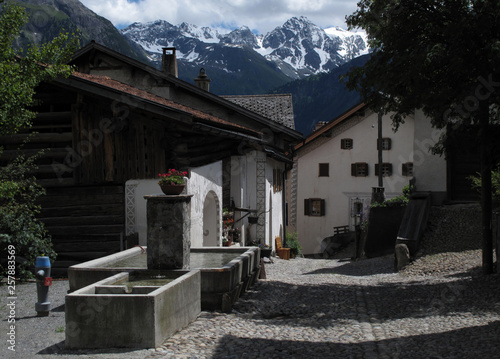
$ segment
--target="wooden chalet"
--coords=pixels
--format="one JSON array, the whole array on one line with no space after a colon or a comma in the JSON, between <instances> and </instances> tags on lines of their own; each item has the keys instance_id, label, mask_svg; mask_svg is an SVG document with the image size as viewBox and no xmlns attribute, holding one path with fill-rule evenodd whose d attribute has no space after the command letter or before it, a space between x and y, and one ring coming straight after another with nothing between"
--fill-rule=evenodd
<instances>
[{"instance_id":1,"label":"wooden chalet","mask_svg":"<svg viewBox=\"0 0 500 359\"><path fill-rule=\"evenodd\" d=\"M35 176L47 190L47 195L41 199L42 210L40 217L51 235L58 257L53 267L53 276L63 276L68 266L103 256L134 245L136 238L125 236L125 182L130 179L153 179L170 168L187 169L215 162L239 153L244 143L251 147L270 147L278 154L288 149L288 145L300 139L300 134L222 99L196 86L188 84L169 74L144 65L95 43L92 43L75 54L74 63L78 70L68 78L44 83L37 89L38 108L29 142L21 146L29 133L20 133L14 136L0 137L0 143L5 150L0 160L4 163L21 152L31 154L45 149ZM277 141L270 141L263 136L263 128L271 129Z\"/></svg>"}]
</instances>

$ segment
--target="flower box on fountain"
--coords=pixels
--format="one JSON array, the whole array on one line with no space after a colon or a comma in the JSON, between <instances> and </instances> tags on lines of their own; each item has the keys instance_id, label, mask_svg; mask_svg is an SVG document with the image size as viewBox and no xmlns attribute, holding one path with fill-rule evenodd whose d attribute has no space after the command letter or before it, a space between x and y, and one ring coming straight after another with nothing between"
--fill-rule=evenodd
<instances>
[{"instance_id":1,"label":"flower box on fountain","mask_svg":"<svg viewBox=\"0 0 500 359\"><path fill-rule=\"evenodd\" d=\"M181 194L185 187L184 178L188 173L185 171L181 171L173 169L169 169L167 173L159 174L160 179L158 183L162 191L166 195L177 195Z\"/></svg>"}]
</instances>

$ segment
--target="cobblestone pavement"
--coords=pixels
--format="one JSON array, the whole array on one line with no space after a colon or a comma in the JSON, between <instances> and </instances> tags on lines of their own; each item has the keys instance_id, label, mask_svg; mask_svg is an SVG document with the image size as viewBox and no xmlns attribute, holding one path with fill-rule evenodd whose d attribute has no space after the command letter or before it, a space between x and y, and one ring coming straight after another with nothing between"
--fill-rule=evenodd
<instances>
[{"instance_id":1,"label":"cobblestone pavement","mask_svg":"<svg viewBox=\"0 0 500 359\"><path fill-rule=\"evenodd\" d=\"M289 261L274 259L274 264L266 264L267 279L260 281L240 298L232 313L202 312L196 321L170 338L159 348L148 350L120 350L69 352L64 349L64 325L63 294L67 287L67 281L56 282L51 296L55 309L49 318L33 317L33 302L28 305L19 302L18 311L17 356L5 351L7 345L3 342L1 358L111 358L136 359L225 358L468 358L500 358L500 275L482 276L480 268L481 253L477 249L460 253L450 253L428 257L400 273L393 273L393 258L389 256L358 261L297 258ZM19 298L31 296L34 284L18 285ZM7 326L6 297L2 291L2 331Z\"/></svg>"},{"instance_id":2,"label":"cobblestone pavement","mask_svg":"<svg viewBox=\"0 0 500 359\"><path fill-rule=\"evenodd\" d=\"M442 267L440 275L415 274L416 270L400 273L393 273L393 260L391 256L355 262L338 260L296 259L290 261L276 260L274 264L266 265L267 280L260 282L238 302L233 313L227 314L203 312L197 322L172 337L152 357L171 358L500 358L500 279L498 275L484 277L480 270L480 250L465 254L465 270L447 272L441 260L436 262ZM426 268L432 267L427 260Z\"/></svg>"}]
</instances>

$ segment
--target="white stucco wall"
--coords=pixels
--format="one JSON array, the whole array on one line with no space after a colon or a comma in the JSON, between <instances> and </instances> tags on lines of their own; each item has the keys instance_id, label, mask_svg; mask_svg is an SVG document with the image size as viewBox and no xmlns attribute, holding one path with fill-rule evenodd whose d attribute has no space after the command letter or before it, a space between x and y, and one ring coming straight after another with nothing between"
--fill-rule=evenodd
<instances>
[{"instance_id":1,"label":"white stucco wall","mask_svg":"<svg viewBox=\"0 0 500 359\"><path fill-rule=\"evenodd\" d=\"M273 188L273 179L274 169L280 169L284 172L284 164L271 158L260 152L252 151L247 154L242 156L234 156L231 160L231 199L234 201L235 207L258 211L257 179L258 169L257 161L264 161L265 189L263 195L264 205L261 209L261 215L264 219L264 223L265 243L274 247L274 237L281 235L283 218L282 209L283 191L274 193ZM252 241L257 240L257 224L251 224L248 220L248 216L254 216L255 212L249 215L247 211L235 211L234 216L236 226L241 229L242 237L242 245L247 245Z\"/></svg>"},{"instance_id":2,"label":"white stucco wall","mask_svg":"<svg viewBox=\"0 0 500 359\"><path fill-rule=\"evenodd\" d=\"M230 198L234 203L235 207L240 208L255 209L255 162L249 154L245 156L233 156L231 159L231 179ZM234 211L234 216L235 226L241 230L241 244L246 244L251 235L251 229L247 219L241 219L247 212Z\"/></svg>"},{"instance_id":3,"label":"white stucco wall","mask_svg":"<svg viewBox=\"0 0 500 359\"><path fill-rule=\"evenodd\" d=\"M375 174L375 165L378 161L377 142L378 131L377 122L377 114L367 111L365 118L352 127L346 126L344 130L333 137L324 139L318 139L315 145L311 144L298 153L296 160L297 170L297 220L296 227L304 255L321 253L321 243L324 238L334 235L334 227L354 224L351 215L351 204L357 197L367 205L371 197L372 187L378 186L378 178ZM387 199L401 194L403 187L408 184L410 177L402 176L401 163L412 161L414 122L412 118L408 118L395 134L390 119L387 115L383 120L382 136L391 138L391 150L383 151L383 162L393 163L393 174L389 177L384 177L384 186ZM308 198L318 198L325 199L325 216L304 216L304 200ZM367 177L351 177L351 163L366 162L369 168ZM341 138L350 138L354 140L353 150L341 150ZM329 163L329 177L318 177L320 163Z\"/></svg>"},{"instance_id":4,"label":"white stucco wall","mask_svg":"<svg viewBox=\"0 0 500 359\"><path fill-rule=\"evenodd\" d=\"M204 233L205 234L214 236L213 229L217 230L218 242L220 246L220 231L222 218L221 214L222 210L220 202L222 198L222 162L220 161L213 164L201 167L191 169L191 178L185 179L186 185L185 193L194 195L191 200L191 247L199 247L203 246ZM126 182L126 229L127 235L133 233L139 233L139 245L147 245L147 226L146 209L147 203L143 195L157 194L161 194L157 179L142 179L138 180L130 180ZM209 226L212 230L207 233L204 229L203 214L206 197L208 193L212 193L210 199L214 199L215 205L217 212L213 217L218 223L214 226Z\"/></svg>"},{"instance_id":5,"label":"white stucco wall","mask_svg":"<svg viewBox=\"0 0 500 359\"><path fill-rule=\"evenodd\" d=\"M266 221L267 228L266 231L266 244L270 245L273 248L275 248L274 238L278 236L283 237L283 201L284 187L283 185L281 191L274 192L273 183L274 169L279 169L284 173L284 164L278 162L272 159L268 159L266 166L266 184L267 202L266 207L268 210Z\"/></svg>"},{"instance_id":6,"label":"white stucco wall","mask_svg":"<svg viewBox=\"0 0 500 359\"><path fill-rule=\"evenodd\" d=\"M191 202L191 247L203 247L205 237L209 236L213 238L214 234L217 238L217 245L220 245L221 238L222 204L222 160L213 164L201 167L191 169L191 177L188 182L187 193L193 195ZM204 207L209 192L212 196L207 199L210 201L215 198L217 212L215 216L218 224L216 229L217 233L213 233L214 228L211 224L208 229L206 222L204 226Z\"/></svg>"}]
</instances>

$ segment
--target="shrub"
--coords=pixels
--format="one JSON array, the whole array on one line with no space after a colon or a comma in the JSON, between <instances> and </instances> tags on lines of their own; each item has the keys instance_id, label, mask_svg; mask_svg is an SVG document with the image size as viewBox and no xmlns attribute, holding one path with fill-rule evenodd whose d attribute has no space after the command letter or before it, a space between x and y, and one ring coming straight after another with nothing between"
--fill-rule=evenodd
<instances>
[{"instance_id":1,"label":"shrub","mask_svg":"<svg viewBox=\"0 0 500 359\"><path fill-rule=\"evenodd\" d=\"M402 193L403 194L399 196L391 199L385 200L385 201L381 203L377 203L377 202L371 204L370 207L386 207L405 206L408 204L410 197L411 193L414 189L413 186L407 185L403 188Z\"/></svg>"},{"instance_id":2,"label":"shrub","mask_svg":"<svg viewBox=\"0 0 500 359\"><path fill-rule=\"evenodd\" d=\"M494 171L493 169L491 173L492 179L492 195L493 199L496 203L500 201L500 164ZM482 184L481 177L480 173L477 173L477 175L468 177L469 181L470 179L472 183L472 188L476 190L480 193Z\"/></svg>"},{"instance_id":3,"label":"shrub","mask_svg":"<svg viewBox=\"0 0 500 359\"><path fill-rule=\"evenodd\" d=\"M30 177L29 173L34 167L34 157L27 159L21 156L9 165L0 169L0 271L2 276L6 276L7 270L7 256L9 245L13 245L15 249L16 267L15 277L20 280L25 280L33 277L32 270L35 265L36 257L42 255L49 256L53 262L56 256L52 246L51 240L42 223L35 216L40 212L40 207L35 203L38 197L44 194L44 189L37 184L34 177Z\"/></svg>"},{"instance_id":4,"label":"shrub","mask_svg":"<svg viewBox=\"0 0 500 359\"><path fill-rule=\"evenodd\" d=\"M292 232L294 233L287 232L286 237L285 248L290 248L290 252L292 259L300 254L301 254L301 248L300 244L298 240L298 233L296 232Z\"/></svg>"}]
</instances>

